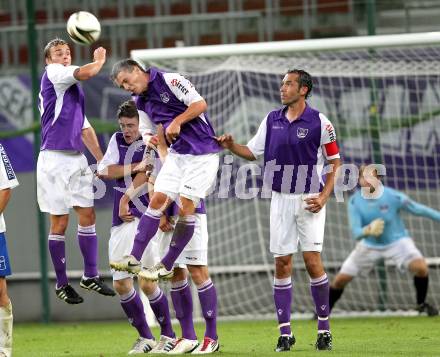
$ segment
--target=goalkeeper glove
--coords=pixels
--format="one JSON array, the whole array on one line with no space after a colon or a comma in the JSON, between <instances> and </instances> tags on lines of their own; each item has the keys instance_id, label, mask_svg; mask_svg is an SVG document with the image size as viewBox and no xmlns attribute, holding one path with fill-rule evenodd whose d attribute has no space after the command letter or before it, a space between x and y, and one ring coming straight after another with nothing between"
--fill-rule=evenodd
<instances>
[{"instance_id":1,"label":"goalkeeper glove","mask_svg":"<svg viewBox=\"0 0 440 357\"><path fill-rule=\"evenodd\" d=\"M369 224L363 228L363 234L366 236L372 236L379 237L383 232L385 223L383 219L379 218L378 218L374 220Z\"/></svg>"}]
</instances>

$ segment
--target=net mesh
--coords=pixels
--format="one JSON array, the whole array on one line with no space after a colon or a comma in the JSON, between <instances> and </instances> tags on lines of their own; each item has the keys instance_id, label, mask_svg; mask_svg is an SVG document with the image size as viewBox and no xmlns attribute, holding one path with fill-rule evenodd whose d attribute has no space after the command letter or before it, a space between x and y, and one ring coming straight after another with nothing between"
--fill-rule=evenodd
<instances>
[{"instance_id":1,"label":"net mesh","mask_svg":"<svg viewBox=\"0 0 440 357\"><path fill-rule=\"evenodd\" d=\"M166 60L148 64L172 72L180 72L188 77L208 102L208 112L217 133L232 133L237 143L246 143L255 133L261 121L268 112L280 106L279 87L283 74L290 68L304 69L314 76L314 87L309 103L327 116L335 126L343 162L357 164L381 161L387 168L385 184L403 191L415 200L436 209L440 209L440 140L440 106L439 47L414 47L382 50L341 51L306 53L288 53L284 56L248 56ZM255 198L245 199L248 188L260 186L262 176L250 174L252 166L242 167L247 163L225 152L221 158L217 186L207 200L210 241L209 262L219 296L219 316L249 316L274 315L272 291L273 271L273 258L269 251L269 199ZM336 306L339 311L412 310L415 306L415 294L411 274L387 263L384 274L377 269L351 283ZM355 245L349 234L346 207L346 201L340 204L333 198L328 204L323 259L328 273L332 278ZM429 300L439 304L440 289L438 229L438 223L419 217L404 215L410 234L430 264L430 287ZM312 312L313 308L308 279L300 254L294 255L294 312Z\"/></svg>"}]
</instances>

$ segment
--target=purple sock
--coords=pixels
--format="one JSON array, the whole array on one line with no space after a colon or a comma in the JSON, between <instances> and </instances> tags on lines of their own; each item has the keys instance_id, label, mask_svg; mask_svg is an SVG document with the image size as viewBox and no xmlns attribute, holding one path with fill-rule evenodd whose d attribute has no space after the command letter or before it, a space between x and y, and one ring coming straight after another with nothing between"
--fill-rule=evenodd
<instances>
[{"instance_id":1,"label":"purple sock","mask_svg":"<svg viewBox=\"0 0 440 357\"><path fill-rule=\"evenodd\" d=\"M154 339L150 329L146 321L143 305L141 300L135 289L132 289L128 294L120 296L120 302L123 309L128 319L132 326L136 328L140 336L144 338L150 339Z\"/></svg>"},{"instance_id":2,"label":"purple sock","mask_svg":"<svg viewBox=\"0 0 440 357\"><path fill-rule=\"evenodd\" d=\"M170 292L174 307L176 316L180 324L182 332L182 337L191 340L197 340L196 332L195 332L192 313L193 313L193 303L192 299L191 290L188 284L188 280L178 281L179 282L172 283Z\"/></svg>"},{"instance_id":3,"label":"purple sock","mask_svg":"<svg viewBox=\"0 0 440 357\"><path fill-rule=\"evenodd\" d=\"M180 216L176 224L170 244L168 251L161 261L167 270L171 270L175 262L185 247L191 239L193 235L194 231L195 221L195 216L191 215L186 216Z\"/></svg>"},{"instance_id":4,"label":"purple sock","mask_svg":"<svg viewBox=\"0 0 440 357\"><path fill-rule=\"evenodd\" d=\"M48 240L48 245L50 254L54 268L56 276L57 284L57 288L64 286L68 284L68 280L66 272L65 244L65 236L54 234L49 234Z\"/></svg>"},{"instance_id":5,"label":"purple sock","mask_svg":"<svg viewBox=\"0 0 440 357\"><path fill-rule=\"evenodd\" d=\"M291 316L292 290L292 282L290 277L288 278L280 279L274 278L274 282L273 291L275 306L281 335L291 335L290 316Z\"/></svg>"},{"instance_id":6,"label":"purple sock","mask_svg":"<svg viewBox=\"0 0 440 357\"><path fill-rule=\"evenodd\" d=\"M83 257L84 265L84 277L89 278L95 277L99 275L97 267L98 253L98 242L95 229L95 225L84 227L78 225L78 239L81 252Z\"/></svg>"},{"instance_id":7,"label":"purple sock","mask_svg":"<svg viewBox=\"0 0 440 357\"><path fill-rule=\"evenodd\" d=\"M136 234L131 253L137 260L140 260L147 246L150 241L155 235L158 229L162 213L160 211L147 208L146 213L142 216L138 225L138 229Z\"/></svg>"},{"instance_id":8,"label":"purple sock","mask_svg":"<svg viewBox=\"0 0 440 357\"><path fill-rule=\"evenodd\" d=\"M316 312L318 317L318 331L330 331L329 318L330 311L329 304L329 282L326 274L320 277L315 279L311 279L311 292L315 305Z\"/></svg>"},{"instance_id":9,"label":"purple sock","mask_svg":"<svg viewBox=\"0 0 440 357\"><path fill-rule=\"evenodd\" d=\"M161 335L173 338L175 338L175 334L172 327L168 303L167 299L165 295L158 286L152 295L148 295L149 302L152 309L158 321L161 328Z\"/></svg>"},{"instance_id":10,"label":"purple sock","mask_svg":"<svg viewBox=\"0 0 440 357\"><path fill-rule=\"evenodd\" d=\"M217 296L215 287L210 278L206 281L198 286L198 293L202 311L205 321L206 325L205 336L210 338L216 340L218 339L217 332L217 326L216 322L217 312Z\"/></svg>"}]
</instances>

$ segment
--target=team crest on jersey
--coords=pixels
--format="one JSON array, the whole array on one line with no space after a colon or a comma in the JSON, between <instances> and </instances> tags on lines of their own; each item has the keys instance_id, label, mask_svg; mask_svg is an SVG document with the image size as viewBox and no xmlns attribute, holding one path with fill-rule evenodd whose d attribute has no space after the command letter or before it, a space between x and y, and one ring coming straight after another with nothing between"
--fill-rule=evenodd
<instances>
[{"instance_id":1,"label":"team crest on jersey","mask_svg":"<svg viewBox=\"0 0 440 357\"><path fill-rule=\"evenodd\" d=\"M381 204L379 208L382 213L384 213L388 212L389 208L390 207L386 204L382 205Z\"/></svg>"},{"instance_id":2,"label":"team crest on jersey","mask_svg":"<svg viewBox=\"0 0 440 357\"><path fill-rule=\"evenodd\" d=\"M308 133L308 129L304 128L298 128L297 131L297 137L301 139L305 138L306 137Z\"/></svg>"},{"instance_id":3,"label":"team crest on jersey","mask_svg":"<svg viewBox=\"0 0 440 357\"><path fill-rule=\"evenodd\" d=\"M168 103L170 99L169 94L166 92L164 92L160 94L160 97L163 103Z\"/></svg>"}]
</instances>

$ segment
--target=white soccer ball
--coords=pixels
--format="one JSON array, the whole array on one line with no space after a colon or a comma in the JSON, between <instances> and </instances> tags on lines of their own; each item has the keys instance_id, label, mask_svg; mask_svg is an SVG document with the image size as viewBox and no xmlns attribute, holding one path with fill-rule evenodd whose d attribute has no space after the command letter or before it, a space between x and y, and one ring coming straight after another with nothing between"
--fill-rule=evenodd
<instances>
[{"instance_id":1,"label":"white soccer ball","mask_svg":"<svg viewBox=\"0 0 440 357\"><path fill-rule=\"evenodd\" d=\"M88 12L84 11L80 11L72 14L69 18L67 24L67 31L71 39L76 43L83 45L89 45L96 41L99 37L101 32L101 26L97 18L92 14Z\"/></svg>"}]
</instances>

